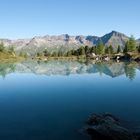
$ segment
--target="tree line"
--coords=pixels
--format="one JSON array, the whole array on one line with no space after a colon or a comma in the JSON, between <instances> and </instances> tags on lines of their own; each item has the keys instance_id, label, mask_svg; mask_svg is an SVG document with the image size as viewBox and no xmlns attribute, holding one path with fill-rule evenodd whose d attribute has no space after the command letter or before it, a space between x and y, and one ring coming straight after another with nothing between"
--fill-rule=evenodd
<instances>
[{"instance_id":1,"label":"tree line","mask_svg":"<svg viewBox=\"0 0 140 140\"><path fill-rule=\"evenodd\" d=\"M61 51L49 53L49 50L48 52L46 48L42 55L42 53L37 53L37 56L41 56L41 55L53 57L59 57L64 56L68 57L75 56L87 56L94 53L96 55L106 55L104 54L110 55L115 54L122 53L126 54L125 53L133 52L131 53L140 53L140 43L138 46L135 39L133 38L135 37L131 37L125 44L125 46L123 49L120 45L115 48L117 49L114 49L112 45L108 46L106 46L101 42L96 46L88 47L90 46L81 46L81 47L77 49L73 49L64 53L64 52Z\"/></svg>"},{"instance_id":2,"label":"tree line","mask_svg":"<svg viewBox=\"0 0 140 140\"><path fill-rule=\"evenodd\" d=\"M43 57L41 56L50 57L64 57L81 56L86 56L90 55L94 53L96 55L107 55L105 54L109 55L121 53L125 53L124 54L129 52L136 53L140 53L140 44L138 45L135 39L133 38L135 37L131 37L125 44L125 46L123 49L122 46L117 46L115 50L112 45L108 46L106 46L101 42L96 46L88 47L90 46L81 46L81 47L77 49L73 49L66 52L63 52L63 50L57 51L55 51L51 52L46 49L42 52L37 52L36 55L38 57ZM6 53L15 54L15 51L14 46L5 47L3 43L0 43L0 52L2 53ZM27 57L27 53L20 52L18 56Z\"/></svg>"}]
</instances>

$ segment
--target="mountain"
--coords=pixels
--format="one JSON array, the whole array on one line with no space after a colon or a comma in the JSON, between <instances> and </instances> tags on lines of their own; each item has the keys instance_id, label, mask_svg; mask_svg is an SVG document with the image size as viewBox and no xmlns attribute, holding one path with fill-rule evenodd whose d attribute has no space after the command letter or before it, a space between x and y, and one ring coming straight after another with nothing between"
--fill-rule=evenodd
<instances>
[{"instance_id":1,"label":"mountain","mask_svg":"<svg viewBox=\"0 0 140 140\"><path fill-rule=\"evenodd\" d=\"M129 37L119 32L113 31L112 32L105 35L101 37L93 36L85 36L81 35L77 36L71 36L67 34L60 35L56 36L48 36L50 35L36 37L29 39L22 39L14 40L4 39L0 39L0 43L2 43L3 42L5 46L11 46L11 45L15 46L15 50L18 52L23 51L23 52L27 52L29 54L34 54L37 52L41 52L45 50L46 49L49 51L54 51L60 50L64 51L64 52L72 49L76 49L81 46L86 46L86 45L90 46L94 46L101 42L107 46L111 45L116 49L119 44L123 49L125 43L129 38Z\"/></svg>"},{"instance_id":2,"label":"mountain","mask_svg":"<svg viewBox=\"0 0 140 140\"><path fill-rule=\"evenodd\" d=\"M104 44L107 46L111 45L115 48L119 45L122 47L124 47L125 43L128 41L129 37L121 33L114 31L110 32L112 33L107 34L102 37L101 36L101 40L103 43Z\"/></svg>"}]
</instances>

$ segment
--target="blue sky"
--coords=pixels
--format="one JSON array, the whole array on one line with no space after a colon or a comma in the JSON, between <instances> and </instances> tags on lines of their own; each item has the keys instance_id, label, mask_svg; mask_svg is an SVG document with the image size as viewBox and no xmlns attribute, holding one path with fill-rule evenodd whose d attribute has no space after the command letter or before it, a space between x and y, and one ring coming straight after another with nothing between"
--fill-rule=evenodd
<instances>
[{"instance_id":1,"label":"blue sky","mask_svg":"<svg viewBox=\"0 0 140 140\"><path fill-rule=\"evenodd\" d=\"M77 35L81 34L86 35L94 35L101 36L113 30L119 31L124 33L128 35L133 35L137 38L140 38L140 0L0 0L0 38L27 38L40 35L47 35L45 34L54 35L63 34L67 33L71 35Z\"/></svg>"}]
</instances>

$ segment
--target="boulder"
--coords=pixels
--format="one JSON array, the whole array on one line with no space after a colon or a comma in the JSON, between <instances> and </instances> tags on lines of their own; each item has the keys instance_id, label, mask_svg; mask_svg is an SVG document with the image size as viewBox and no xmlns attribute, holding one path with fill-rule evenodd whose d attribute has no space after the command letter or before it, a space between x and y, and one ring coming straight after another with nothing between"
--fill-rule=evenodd
<instances>
[{"instance_id":1,"label":"boulder","mask_svg":"<svg viewBox=\"0 0 140 140\"><path fill-rule=\"evenodd\" d=\"M136 133L123 126L119 120L119 119L112 115L108 113L104 113L106 114L95 114L89 117L89 119L87 121L87 125L85 129L87 134L90 135L93 140L139 140L140 136L138 132Z\"/></svg>"}]
</instances>

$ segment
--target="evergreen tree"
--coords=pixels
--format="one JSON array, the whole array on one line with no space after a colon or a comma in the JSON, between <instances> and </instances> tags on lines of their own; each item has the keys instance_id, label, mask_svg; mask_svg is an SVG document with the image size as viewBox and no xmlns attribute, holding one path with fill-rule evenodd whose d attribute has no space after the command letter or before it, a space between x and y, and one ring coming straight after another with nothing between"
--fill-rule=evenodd
<instances>
[{"instance_id":1,"label":"evergreen tree","mask_svg":"<svg viewBox=\"0 0 140 140\"><path fill-rule=\"evenodd\" d=\"M90 48L90 53L92 53L96 54L96 46L94 46Z\"/></svg>"},{"instance_id":2,"label":"evergreen tree","mask_svg":"<svg viewBox=\"0 0 140 140\"><path fill-rule=\"evenodd\" d=\"M121 46L119 45L117 49L117 53L120 53L121 51Z\"/></svg>"},{"instance_id":3,"label":"evergreen tree","mask_svg":"<svg viewBox=\"0 0 140 140\"><path fill-rule=\"evenodd\" d=\"M89 47L87 46L85 46L85 54L87 55L89 52Z\"/></svg>"},{"instance_id":4,"label":"evergreen tree","mask_svg":"<svg viewBox=\"0 0 140 140\"><path fill-rule=\"evenodd\" d=\"M130 42L127 41L124 48L123 53L127 53L128 51L128 43Z\"/></svg>"},{"instance_id":5,"label":"evergreen tree","mask_svg":"<svg viewBox=\"0 0 140 140\"><path fill-rule=\"evenodd\" d=\"M57 52L53 52L51 56L54 57L58 57L58 53Z\"/></svg>"},{"instance_id":6,"label":"evergreen tree","mask_svg":"<svg viewBox=\"0 0 140 140\"><path fill-rule=\"evenodd\" d=\"M72 51L68 51L66 56L68 57L72 56Z\"/></svg>"},{"instance_id":7,"label":"evergreen tree","mask_svg":"<svg viewBox=\"0 0 140 140\"><path fill-rule=\"evenodd\" d=\"M109 54L109 48L108 45L105 49L105 54Z\"/></svg>"},{"instance_id":8,"label":"evergreen tree","mask_svg":"<svg viewBox=\"0 0 140 140\"><path fill-rule=\"evenodd\" d=\"M100 42L97 46L96 53L100 55L103 54L104 54L105 50L105 48L102 42Z\"/></svg>"},{"instance_id":9,"label":"evergreen tree","mask_svg":"<svg viewBox=\"0 0 140 140\"><path fill-rule=\"evenodd\" d=\"M41 57L43 55L39 52L37 52L37 57Z\"/></svg>"},{"instance_id":10,"label":"evergreen tree","mask_svg":"<svg viewBox=\"0 0 140 140\"><path fill-rule=\"evenodd\" d=\"M84 47L80 47L79 50L79 55L85 55L85 48Z\"/></svg>"},{"instance_id":11,"label":"evergreen tree","mask_svg":"<svg viewBox=\"0 0 140 140\"><path fill-rule=\"evenodd\" d=\"M44 53L44 56L49 56L49 54L46 48L43 53Z\"/></svg>"},{"instance_id":12,"label":"evergreen tree","mask_svg":"<svg viewBox=\"0 0 140 140\"><path fill-rule=\"evenodd\" d=\"M126 42L124 50L125 53L130 52L135 52L136 50L136 42L133 36L130 37L132 38L128 39L130 40Z\"/></svg>"},{"instance_id":13,"label":"evergreen tree","mask_svg":"<svg viewBox=\"0 0 140 140\"><path fill-rule=\"evenodd\" d=\"M71 55L74 55L74 49L71 49L73 50L69 50L71 51Z\"/></svg>"},{"instance_id":14,"label":"evergreen tree","mask_svg":"<svg viewBox=\"0 0 140 140\"><path fill-rule=\"evenodd\" d=\"M113 46L111 44L108 48L108 54L113 54L114 52Z\"/></svg>"},{"instance_id":15,"label":"evergreen tree","mask_svg":"<svg viewBox=\"0 0 140 140\"><path fill-rule=\"evenodd\" d=\"M79 49L73 51L75 52L73 53L75 56L79 56Z\"/></svg>"},{"instance_id":16,"label":"evergreen tree","mask_svg":"<svg viewBox=\"0 0 140 140\"><path fill-rule=\"evenodd\" d=\"M0 46L0 52L4 52L5 48L3 43L1 43Z\"/></svg>"},{"instance_id":17,"label":"evergreen tree","mask_svg":"<svg viewBox=\"0 0 140 140\"><path fill-rule=\"evenodd\" d=\"M140 53L140 44L138 47L138 53Z\"/></svg>"}]
</instances>

